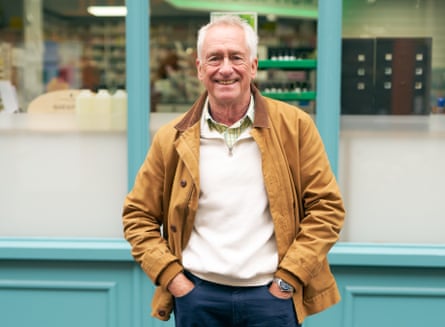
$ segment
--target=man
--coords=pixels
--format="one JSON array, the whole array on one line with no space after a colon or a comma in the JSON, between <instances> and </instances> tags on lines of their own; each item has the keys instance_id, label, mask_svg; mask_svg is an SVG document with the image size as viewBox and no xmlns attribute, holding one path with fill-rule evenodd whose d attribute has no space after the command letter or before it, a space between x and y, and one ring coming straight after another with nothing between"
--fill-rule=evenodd
<instances>
[{"instance_id":1,"label":"man","mask_svg":"<svg viewBox=\"0 0 445 327\"><path fill-rule=\"evenodd\" d=\"M157 286L153 300L153 316L163 320L168 320L173 309L177 327L200 326L300 326L306 316L323 310L339 301L340 296L326 258L328 251L338 239L344 216L342 199L319 135L311 118L298 108L262 96L252 83L257 71L257 35L249 25L235 16L224 16L199 29L196 64L199 78L207 90L188 112L160 129L154 138L146 159L137 175L133 189L126 198L123 214L124 233L132 248L132 253L144 271Z\"/></svg>"}]
</instances>

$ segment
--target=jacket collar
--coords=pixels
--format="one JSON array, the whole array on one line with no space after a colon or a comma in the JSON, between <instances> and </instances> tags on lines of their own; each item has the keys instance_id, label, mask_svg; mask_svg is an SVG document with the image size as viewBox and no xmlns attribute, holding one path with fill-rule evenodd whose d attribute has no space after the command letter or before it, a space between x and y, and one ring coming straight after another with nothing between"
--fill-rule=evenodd
<instances>
[{"instance_id":1,"label":"jacket collar","mask_svg":"<svg viewBox=\"0 0 445 327\"><path fill-rule=\"evenodd\" d=\"M183 132L188 128L200 121L203 112L204 104L208 94L207 91L202 94L187 112L184 116L175 126L178 131ZM251 83L251 91L253 95L254 99L255 107L255 115L253 125L253 127L269 127L267 108L266 100L260 93L258 89Z\"/></svg>"}]
</instances>

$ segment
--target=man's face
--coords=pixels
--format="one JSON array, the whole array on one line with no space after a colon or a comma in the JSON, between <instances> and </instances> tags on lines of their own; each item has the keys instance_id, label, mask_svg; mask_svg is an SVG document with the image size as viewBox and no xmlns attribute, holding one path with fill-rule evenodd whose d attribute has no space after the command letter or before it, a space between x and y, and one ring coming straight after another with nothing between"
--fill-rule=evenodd
<instances>
[{"instance_id":1,"label":"man's face","mask_svg":"<svg viewBox=\"0 0 445 327\"><path fill-rule=\"evenodd\" d=\"M201 81L207 90L211 101L220 105L230 105L246 99L246 97L250 97L250 83L255 78L257 69L258 62L256 58L252 60L250 58L250 53L245 41L244 32L241 28L233 26L215 26L207 31L202 47L201 60L197 59L197 63L198 76Z\"/></svg>"}]
</instances>

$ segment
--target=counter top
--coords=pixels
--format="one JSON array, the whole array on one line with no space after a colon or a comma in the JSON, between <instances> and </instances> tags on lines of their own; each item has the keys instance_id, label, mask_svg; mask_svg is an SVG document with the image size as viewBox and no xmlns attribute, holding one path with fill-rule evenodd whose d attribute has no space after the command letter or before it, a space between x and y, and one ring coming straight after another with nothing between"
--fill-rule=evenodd
<instances>
[{"instance_id":1,"label":"counter top","mask_svg":"<svg viewBox=\"0 0 445 327\"><path fill-rule=\"evenodd\" d=\"M369 132L381 134L392 133L413 133L428 135L434 134L445 135L445 115L436 115L399 116L351 115L345 115L341 116L341 132L357 132L364 133ZM78 132L83 131L78 127L75 113L70 112L66 113L42 113L30 114L26 113L16 114L0 114L0 133L9 132ZM182 113L175 112L166 112L164 113L150 113L150 120L151 129L156 129L161 125L176 117ZM120 132L117 130L94 129L88 132Z\"/></svg>"}]
</instances>

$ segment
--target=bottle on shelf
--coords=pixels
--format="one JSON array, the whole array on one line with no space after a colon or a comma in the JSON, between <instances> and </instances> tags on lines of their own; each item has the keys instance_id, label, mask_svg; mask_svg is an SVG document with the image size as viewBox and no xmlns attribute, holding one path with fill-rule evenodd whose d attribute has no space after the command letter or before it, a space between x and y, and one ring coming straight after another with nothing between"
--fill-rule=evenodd
<instances>
[{"instance_id":1,"label":"bottle on shelf","mask_svg":"<svg viewBox=\"0 0 445 327\"><path fill-rule=\"evenodd\" d=\"M97 93L94 98L93 105L93 118L95 129L100 130L109 130L111 127L111 105L112 101L110 93L107 89L99 89Z\"/></svg>"},{"instance_id":2,"label":"bottle on shelf","mask_svg":"<svg viewBox=\"0 0 445 327\"><path fill-rule=\"evenodd\" d=\"M439 132L445 132L445 98L440 96L437 100L436 105L432 108L430 117L429 122L429 129L430 131Z\"/></svg>"},{"instance_id":3,"label":"bottle on shelf","mask_svg":"<svg viewBox=\"0 0 445 327\"><path fill-rule=\"evenodd\" d=\"M443 114L445 114L445 98L443 97L438 97L436 102L436 106L433 107L432 113Z\"/></svg>"},{"instance_id":4,"label":"bottle on shelf","mask_svg":"<svg viewBox=\"0 0 445 327\"><path fill-rule=\"evenodd\" d=\"M112 95L111 114L111 129L124 131L127 127L127 94L125 90L119 89Z\"/></svg>"},{"instance_id":5,"label":"bottle on shelf","mask_svg":"<svg viewBox=\"0 0 445 327\"><path fill-rule=\"evenodd\" d=\"M77 125L80 130L91 130L94 128L93 123L94 123L93 118L93 105L94 93L88 89L85 89L80 91L76 98L75 104L76 120Z\"/></svg>"}]
</instances>

